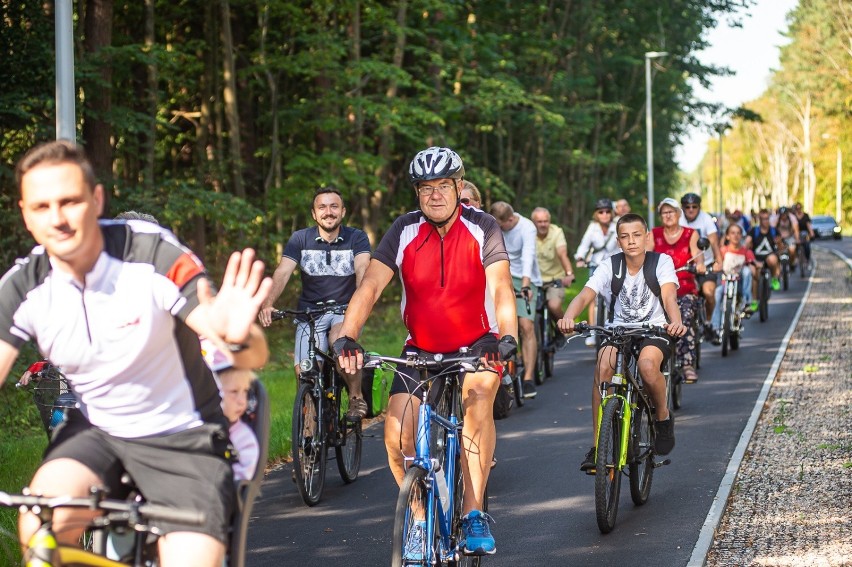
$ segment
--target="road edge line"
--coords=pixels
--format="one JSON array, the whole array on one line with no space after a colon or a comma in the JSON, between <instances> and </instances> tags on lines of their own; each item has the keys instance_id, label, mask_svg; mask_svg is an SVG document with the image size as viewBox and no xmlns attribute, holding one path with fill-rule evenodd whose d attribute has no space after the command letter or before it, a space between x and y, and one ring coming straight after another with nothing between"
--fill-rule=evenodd
<instances>
[{"instance_id":1,"label":"road edge line","mask_svg":"<svg viewBox=\"0 0 852 567\"><path fill-rule=\"evenodd\" d=\"M741 434L725 473L703 524L692 553L686 567L704 567L707 554L713 542L716 530L725 511L731 491L752 435L761 414L770 390L787 350L788 344L792 337L811 291L813 280L818 264L814 260L814 267L808 279L808 284L799 306L781 343L779 349L766 377L749 419Z\"/></svg>"}]
</instances>

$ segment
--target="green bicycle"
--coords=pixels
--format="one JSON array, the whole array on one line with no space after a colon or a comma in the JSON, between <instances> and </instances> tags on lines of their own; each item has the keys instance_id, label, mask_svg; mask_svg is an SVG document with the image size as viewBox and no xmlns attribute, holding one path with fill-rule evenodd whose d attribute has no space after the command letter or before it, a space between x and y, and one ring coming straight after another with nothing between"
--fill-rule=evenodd
<instances>
[{"instance_id":1,"label":"green bicycle","mask_svg":"<svg viewBox=\"0 0 852 567\"><path fill-rule=\"evenodd\" d=\"M601 402L599 409L595 469L595 507L598 526L602 533L609 533L615 528L622 474L625 470L629 479L631 496L635 505L641 506L648 500L655 468L671 463L668 459L655 463L653 450L655 435L653 424L655 410L648 393L642 386L642 381L636 367L639 341L644 338L668 336L665 329L657 327L621 325L610 328L579 323L574 329L583 336L588 336L592 330L602 340L602 347L610 345L616 348L615 373L610 382L600 384ZM667 376L667 399L669 399L670 383Z\"/></svg>"}]
</instances>

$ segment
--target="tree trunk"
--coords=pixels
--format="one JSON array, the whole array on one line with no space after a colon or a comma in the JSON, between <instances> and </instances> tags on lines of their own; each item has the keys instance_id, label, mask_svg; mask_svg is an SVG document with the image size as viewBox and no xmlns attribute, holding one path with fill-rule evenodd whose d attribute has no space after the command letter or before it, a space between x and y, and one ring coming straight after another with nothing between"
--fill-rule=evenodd
<instances>
[{"instance_id":1,"label":"tree trunk","mask_svg":"<svg viewBox=\"0 0 852 567\"><path fill-rule=\"evenodd\" d=\"M236 83L236 68L234 58L234 49L231 29L229 0L220 0L223 59L224 83L223 89L224 111L228 126L228 135L230 154L230 165L234 194L240 197L245 198L245 190L241 167L241 149L240 122L238 109Z\"/></svg>"},{"instance_id":2,"label":"tree trunk","mask_svg":"<svg viewBox=\"0 0 852 567\"><path fill-rule=\"evenodd\" d=\"M99 179L107 180L112 178L112 161L111 128L108 116L111 109L112 77L112 63L107 57L99 58L101 49L110 47L112 40L113 0L87 0L84 25L85 40L84 47L88 59L98 59L99 72L96 79L85 87L86 103L86 117L83 124L83 135L88 156Z\"/></svg>"},{"instance_id":3,"label":"tree trunk","mask_svg":"<svg viewBox=\"0 0 852 567\"><path fill-rule=\"evenodd\" d=\"M144 186L148 189L152 188L154 184L156 132L157 128L156 122L158 98L158 71L156 63L151 62L147 63L147 94L148 110L151 121L148 131L145 133L143 141L144 147L144 161L142 169ZM145 50L150 57L156 40L155 31L155 0L145 0L145 13L144 36Z\"/></svg>"}]
</instances>

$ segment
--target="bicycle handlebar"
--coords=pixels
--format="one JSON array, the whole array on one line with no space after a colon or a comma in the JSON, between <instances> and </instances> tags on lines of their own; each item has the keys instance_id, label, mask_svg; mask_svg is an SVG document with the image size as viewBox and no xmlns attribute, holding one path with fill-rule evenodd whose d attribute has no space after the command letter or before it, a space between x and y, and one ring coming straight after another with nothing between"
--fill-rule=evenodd
<instances>
[{"instance_id":1,"label":"bicycle handlebar","mask_svg":"<svg viewBox=\"0 0 852 567\"><path fill-rule=\"evenodd\" d=\"M30 510L37 508L53 509L58 508L82 508L107 512L107 517L114 521L127 521L135 525L144 519L164 521L196 526L203 525L207 516L202 512L178 509L165 506L120 500L101 499L95 494L86 498L77 498L65 496L51 497L0 492L0 507L19 508Z\"/></svg>"},{"instance_id":2,"label":"bicycle handlebar","mask_svg":"<svg viewBox=\"0 0 852 567\"><path fill-rule=\"evenodd\" d=\"M622 323L612 327L597 326L582 322L575 325L575 331L579 333L586 333L593 331L610 337L623 336L639 336L668 337L668 332L665 327L646 323Z\"/></svg>"},{"instance_id":3,"label":"bicycle handlebar","mask_svg":"<svg viewBox=\"0 0 852 567\"><path fill-rule=\"evenodd\" d=\"M482 368L480 357L470 355L446 358L439 354L432 355L431 359L426 355L414 353L405 358L369 354L364 353L364 368L377 368L383 363L392 363L421 370L437 369L442 370L446 370L453 365L457 365L463 370L467 372L476 372Z\"/></svg>"},{"instance_id":4,"label":"bicycle handlebar","mask_svg":"<svg viewBox=\"0 0 852 567\"><path fill-rule=\"evenodd\" d=\"M273 309L271 313L271 320L274 321L284 319L288 317L293 318L300 317L307 317L310 319L315 319L324 314L329 313L342 314L345 310L348 304L340 304L333 302L329 302L324 304L318 304L316 308L312 308L304 310L293 310L287 309L281 310Z\"/></svg>"}]
</instances>

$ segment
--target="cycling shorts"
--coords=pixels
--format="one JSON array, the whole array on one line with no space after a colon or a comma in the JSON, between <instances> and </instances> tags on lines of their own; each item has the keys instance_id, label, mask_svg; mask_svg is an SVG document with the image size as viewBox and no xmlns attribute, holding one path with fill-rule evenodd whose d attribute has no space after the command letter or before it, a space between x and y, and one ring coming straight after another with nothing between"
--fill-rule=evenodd
<instances>
[{"instance_id":1,"label":"cycling shorts","mask_svg":"<svg viewBox=\"0 0 852 567\"><path fill-rule=\"evenodd\" d=\"M344 314L328 313L324 313L320 318L316 320L316 326L317 340L316 345L317 349L328 352L328 335L331 328L336 325L342 324L344 318ZM300 362L308 357L308 348L310 328L308 322L298 321L296 325L294 365L298 366Z\"/></svg>"},{"instance_id":2,"label":"cycling shorts","mask_svg":"<svg viewBox=\"0 0 852 567\"><path fill-rule=\"evenodd\" d=\"M563 302L565 297L565 290L563 285L559 282L558 284L551 284L544 286L545 292L545 299L547 302L554 301L558 301Z\"/></svg>"},{"instance_id":3,"label":"cycling shorts","mask_svg":"<svg viewBox=\"0 0 852 567\"><path fill-rule=\"evenodd\" d=\"M712 273L698 274L697 273L695 277L697 286L700 290L706 282L713 282L714 286L718 285L718 273L714 272Z\"/></svg>"},{"instance_id":4,"label":"cycling shorts","mask_svg":"<svg viewBox=\"0 0 852 567\"><path fill-rule=\"evenodd\" d=\"M420 382L420 374L418 370L410 367L398 365L396 369L389 393L389 397L396 394L406 394L418 396L422 396L423 386ZM473 343L470 347L470 354L479 354L484 346L490 346L492 350L496 350L498 341L496 336L490 333L485 335ZM416 352L426 354L434 354L410 345L406 345L403 350L399 358L405 358L409 352ZM446 358L460 356L459 352L443 353ZM495 380L499 380L499 374L495 372ZM434 376L435 372L430 372L429 375Z\"/></svg>"},{"instance_id":5,"label":"cycling shorts","mask_svg":"<svg viewBox=\"0 0 852 567\"><path fill-rule=\"evenodd\" d=\"M45 453L44 463L63 458L73 459L99 475L111 498L125 498L130 490L121 481L122 474L127 473L148 503L200 512L205 515L205 523L199 526L189 526L160 521L150 521L164 533L177 532L195 532L209 535L228 546L231 519L235 504L235 493L232 466L225 456L226 451L233 453L226 426L218 424L207 424L177 433L140 438L126 439L114 437L90 425L81 414L78 418L72 416L57 428Z\"/></svg>"},{"instance_id":6,"label":"cycling shorts","mask_svg":"<svg viewBox=\"0 0 852 567\"><path fill-rule=\"evenodd\" d=\"M518 317L534 321L536 317L536 308L539 290L537 286L530 285L531 295L529 301L529 313L527 310L527 301L522 297L516 297L516 308ZM520 292L522 285L522 279L512 275L513 285L516 292Z\"/></svg>"}]
</instances>

